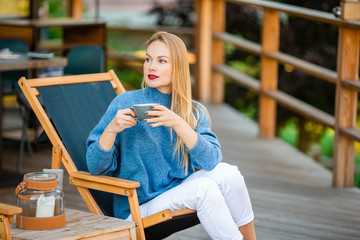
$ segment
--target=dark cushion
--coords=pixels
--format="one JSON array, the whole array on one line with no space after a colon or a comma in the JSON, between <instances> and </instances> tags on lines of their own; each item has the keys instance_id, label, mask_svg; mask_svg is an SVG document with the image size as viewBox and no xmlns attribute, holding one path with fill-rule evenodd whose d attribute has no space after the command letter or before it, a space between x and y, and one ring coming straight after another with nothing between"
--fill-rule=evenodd
<instances>
[{"instance_id":1,"label":"dark cushion","mask_svg":"<svg viewBox=\"0 0 360 240\"><path fill-rule=\"evenodd\" d=\"M145 229L145 235L147 240L156 240L165 238L176 232L183 230L196 225L200 223L200 222L197 216L197 213L192 213L190 214L183 215L181 216L177 216L171 219Z\"/></svg>"}]
</instances>

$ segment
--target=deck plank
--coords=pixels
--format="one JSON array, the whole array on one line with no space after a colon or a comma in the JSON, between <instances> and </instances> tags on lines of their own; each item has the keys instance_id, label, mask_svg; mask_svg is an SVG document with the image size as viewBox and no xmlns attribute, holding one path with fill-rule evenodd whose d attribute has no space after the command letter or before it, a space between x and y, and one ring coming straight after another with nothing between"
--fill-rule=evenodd
<instances>
[{"instance_id":1,"label":"deck plank","mask_svg":"<svg viewBox=\"0 0 360 240\"><path fill-rule=\"evenodd\" d=\"M331 186L332 178L331 172L304 154L278 139L266 140L258 138L258 125L227 105L207 105L211 117L213 130L217 135L222 146L224 161L238 166L245 178L252 201L255 214L255 226L258 239L274 239L278 240L297 239L355 239L360 239L360 190L356 188L336 189ZM50 146L39 147L32 158L24 154L23 172L39 171L43 168L49 168L51 163L50 154L51 150ZM68 175L66 175L64 184L65 200L65 207L86 211L86 207L76 189L67 183ZM166 240L190 239L203 240L210 239L201 225L199 225L172 235ZM3 156L5 169L15 170L17 154L17 146L12 146L5 148ZM0 202L12 204L16 204L13 186L9 188L0 188Z\"/></svg>"}]
</instances>

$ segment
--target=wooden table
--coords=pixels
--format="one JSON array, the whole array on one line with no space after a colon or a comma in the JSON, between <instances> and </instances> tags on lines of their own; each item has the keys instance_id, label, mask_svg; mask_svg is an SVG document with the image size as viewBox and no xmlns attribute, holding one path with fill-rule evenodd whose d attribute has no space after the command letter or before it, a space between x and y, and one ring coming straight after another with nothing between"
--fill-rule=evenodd
<instances>
[{"instance_id":1,"label":"wooden table","mask_svg":"<svg viewBox=\"0 0 360 240\"><path fill-rule=\"evenodd\" d=\"M50 240L65 239L69 240L74 239L94 239L119 240L136 239L135 222L127 221L121 219L99 215L72 209L65 209L66 219L66 223L65 227L51 230L44 230L40 231L19 229L12 224L11 230L13 239L16 240Z\"/></svg>"},{"instance_id":2,"label":"wooden table","mask_svg":"<svg viewBox=\"0 0 360 240\"><path fill-rule=\"evenodd\" d=\"M57 51L65 56L67 51L76 46L83 45L99 45L106 53L107 31L105 21L85 19L65 18L56 18L54 19L26 19L4 20L0 21L0 39L19 39L27 42L30 48L30 51L41 51L39 50ZM47 38L47 36L43 36L43 29L48 29L50 28L60 28L62 33L62 38L55 40L43 40Z\"/></svg>"},{"instance_id":3,"label":"wooden table","mask_svg":"<svg viewBox=\"0 0 360 240\"><path fill-rule=\"evenodd\" d=\"M62 66L66 66L67 64L67 58L65 57L55 57L47 59L36 59L30 58L24 55L17 59L0 59L0 98L2 102L2 86L1 71L17 70L30 69L38 69L47 67ZM0 108L0 153L2 153L2 144L3 146L2 139L2 103L1 101ZM2 171L2 154L0 154L0 175Z\"/></svg>"},{"instance_id":4,"label":"wooden table","mask_svg":"<svg viewBox=\"0 0 360 240\"><path fill-rule=\"evenodd\" d=\"M57 53L57 55L66 56L72 48L83 45L95 45L101 47L105 53L104 70L106 66L107 53L107 30L106 23L100 20L65 18L50 18L48 19L24 19L4 20L0 20L0 39L18 39L24 41L29 45L30 51L42 51L44 50ZM48 30L52 28L59 29L62 33L60 38L49 40L45 30Z\"/></svg>"}]
</instances>

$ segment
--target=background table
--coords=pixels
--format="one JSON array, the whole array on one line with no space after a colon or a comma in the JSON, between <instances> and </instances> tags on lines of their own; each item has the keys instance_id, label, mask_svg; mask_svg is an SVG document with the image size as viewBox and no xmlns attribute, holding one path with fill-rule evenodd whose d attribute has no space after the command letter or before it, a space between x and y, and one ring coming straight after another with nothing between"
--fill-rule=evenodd
<instances>
[{"instance_id":1,"label":"background table","mask_svg":"<svg viewBox=\"0 0 360 240\"><path fill-rule=\"evenodd\" d=\"M13 225L11 228L12 236L14 240L48 240L67 239L67 240L74 239L92 239L121 240L136 239L135 223L116 218L93 214L73 209L65 209L66 219L66 223L65 227L51 230L33 231L35 230L26 230L17 228Z\"/></svg>"},{"instance_id":2,"label":"background table","mask_svg":"<svg viewBox=\"0 0 360 240\"><path fill-rule=\"evenodd\" d=\"M36 59L30 58L24 55L17 59L0 59L0 98L1 102L0 107L0 153L2 153L2 148L3 144L2 139L2 86L1 71L19 70L26 69L38 69L47 67L62 66L66 66L67 64L67 58L65 57L55 57L47 59ZM2 154L0 154L0 175L2 172Z\"/></svg>"}]
</instances>

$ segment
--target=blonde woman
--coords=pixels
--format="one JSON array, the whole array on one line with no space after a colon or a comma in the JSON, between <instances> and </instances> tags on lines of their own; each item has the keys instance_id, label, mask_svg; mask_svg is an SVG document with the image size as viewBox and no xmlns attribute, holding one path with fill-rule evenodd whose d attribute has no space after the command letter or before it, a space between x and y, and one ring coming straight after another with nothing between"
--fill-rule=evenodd
<instances>
[{"instance_id":1,"label":"blonde woman","mask_svg":"<svg viewBox=\"0 0 360 240\"><path fill-rule=\"evenodd\" d=\"M219 142L215 134L210 129L208 116L205 107L192 100L189 66L186 47L182 40L175 35L164 32L157 32L146 42L146 57L143 67L144 88L139 90L127 92L119 95L112 101L105 114L91 133L88 139L87 163L91 174L109 174L121 178L141 182L137 190L142 218L166 209L176 210L186 208L197 210L198 217L204 228L212 239L256 239L253 223L254 216L247 189L243 177L237 167L222 162L222 155ZM114 216L125 219L131 219L127 198L117 195L114 199ZM143 103L160 103L147 113L151 118L144 121L137 121L131 106ZM195 172L195 168L201 169Z\"/></svg>"}]
</instances>

